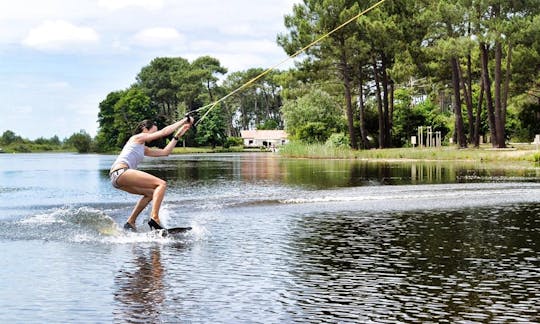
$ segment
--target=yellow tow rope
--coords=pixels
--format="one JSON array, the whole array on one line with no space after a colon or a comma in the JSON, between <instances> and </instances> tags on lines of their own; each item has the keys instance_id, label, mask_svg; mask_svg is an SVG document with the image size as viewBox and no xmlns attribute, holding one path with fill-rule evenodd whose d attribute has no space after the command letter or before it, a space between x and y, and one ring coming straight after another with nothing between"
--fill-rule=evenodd
<instances>
[{"instance_id":1,"label":"yellow tow rope","mask_svg":"<svg viewBox=\"0 0 540 324\"><path fill-rule=\"evenodd\" d=\"M311 43L302 48L293 54L277 64L267 69L255 77L248 81L238 88L225 96L208 105L199 108L190 112L195 112L210 107L204 114L201 118L200 117L194 125L198 125L209 113L217 104L225 100L231 96L242 90L246 88L267 74L274 69L288 61L296 57L308 49L327 37L348 24L369 12L380 5L387 0L382 0L356 15L340 25L329 32L323 35Z\"/></svg>"}]
</instances>

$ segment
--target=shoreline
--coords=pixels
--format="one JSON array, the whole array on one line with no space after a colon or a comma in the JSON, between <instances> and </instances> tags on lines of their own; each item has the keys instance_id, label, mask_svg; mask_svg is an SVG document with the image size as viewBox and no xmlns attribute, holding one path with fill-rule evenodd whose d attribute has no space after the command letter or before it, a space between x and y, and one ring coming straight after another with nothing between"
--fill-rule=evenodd
<instances>
[{"instance_id":1,"label":"shoreline","mask_svg":"<svg viewBox=\"0 0 540 324\"><path fill-rule=\"evenodd\" d=\"M344 160L368 162L397 163L412 163L416 162L433 163L440 163L444 162L472 164L476 163L496 165L500 167L511 168L522 167L535 168L540 167L540 151L536 149L534 145L523 145L501 149L496 149L489 147L460 149L453 147L431 148L400 148L357 150L338 148L330 148L323 145L296 145L282 147L278 153L255 150L247 150L237 147L226 149L219 147L214 149L207 147L200 148L182 147L175 148L171 155L194 154L207 153L211 154L228 153L269 153L281 158L324 160ZM79 153L75 150L41 150L30 152L18 152L0 151L0 155L27 154L42 154L46 153L53 154L71 153L76 154L91 154L114 155L120 152L100 152Z\"/></svg>"},{"instance_id":2,"label":"shoreline","mask_svg":"<svg viewBox=\"0 0 540 324\"><path fill-rule=\"evenodd\" d=\"M524 162L533 165L540 162L540 151L536 149L536 145L520 144L514 144L507 148L499 149L485 146L478 148L470 148L460 149L456 147L422 148L394 148L362 150L354 150L346 148L340 148L330 147L320 144L313 144L309 145L294 143L283 147L280 151L280 155L285 157L294 158L331 159L346 159L357 160L397 162L417 161L434 162L447 161L475 163L481 163L492 162L510 164Z\"/></svg>"}]
</instances>

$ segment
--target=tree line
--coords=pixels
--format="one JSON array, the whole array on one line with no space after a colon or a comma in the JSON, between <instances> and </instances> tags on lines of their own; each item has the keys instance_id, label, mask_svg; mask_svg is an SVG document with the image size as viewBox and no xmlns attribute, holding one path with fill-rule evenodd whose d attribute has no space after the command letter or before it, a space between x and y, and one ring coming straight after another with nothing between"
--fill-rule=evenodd
<instances>
[{"instance_id":1,"label":"tree line","mask_svg":"<svg viewBox=\"0 0 540 324\"><path fill-rule=\"evenodd\" d=\"M485 128L494 147L505 147L508 126L509 108L513 108L512 114L528 114L524 109L538 109L538 99L540 56L540 31L539 4L537 0L525 1L471 0L405 1L396 0L387 2L328 37L317 46L309 50L297 75L305 83L334 81L339 83L347 118L347 127L352 147L370 147L366 135L371 133L366 122L366 110L376 109L378 147L384 148L395 144L396 90L411 89L413 97L428 97L435 102L449 96L453 122L453 137L460 148L470 144L477 146ZM305 0L300 4L295 5L292 14L286 16L285 21L288 32L279 36L278 41L289 54L319 35L334 28L351 16L371 5L376 1L319 0Z\"/></svg>"},{"instance_id":2,"label":"tree line","mask_svg":"<svg viewBox=\"0 0 540 324\"><path fill-rule=\"evenodd\" d=\"M188 145L224 145L228 138L238 136L241 129L266 129L285 128L293 139L323 142L331 138L347 142L353 149L410 145L410 136L415 135L418 126L430 126L442 132L444 138L455 143L460 147L479 146L481 139L491 142L493 147L504 148L509 138L529 141L540 129L540 31L539 0L436 0L387 0L381 5L330 35L298 57L293 68L286 71L274 71L216 106L194 132L189 132L185 140ZM158 57L142 68L129 88L109 93L99 106L99 128L96 143L101 150L111 150L122 146L139 120L151 118L163 126L226 95L261 73L263 68L229 73L215 57L203 56L191 62L181 57ZM277 42L289 55L371 6L377 1L328 0L305 0L293 6L292 12L283 19L287 31L277 36Z\"/></svg>"},{"instance_id":3,"label":"tree line","mask_svg":"<svg viewBox=\"0 0 540 324\"><path fill-rule=\"evenodd\" d=\"M105 150L109 150L120 147L126 142L137 122L146 119L155 120L161 128L183 117L186 113L196 111L200 117L208 111L199 109L239 87L263 71L261 68L228 74L218 86L219 78L227 74L227 69L216 59L209 56L202 56L191 62L181 57L159 57L154 59L137 74L135 83L127 89L112 92L100 103L98 116L99 128L96 140L98 146ZM281 103L280 88L276 80L277 73L272 73L263 80L258 81L248 89L213 108L194 132L189 132L185 139L188 145L199 146L227 145L229 137L238 137L242 129L255 128L275 128L283 126L280 111Z\"/></svg>"},{"instance_id":4,"label":"tree line","mask_svg":"<svg viewBox=\"0 0 540 324\"><path fill-rule=\"evenodd\" d=\"M19 153L42 152L51 151L71 151L74 149L81 153L86 153L94 151L97 151L92 138L86 131L82 130L62 140L56 135L50 138L41 137L34 140L30 140L22 137L11 130L5 130L0 137L0 153L16 152Z\"/></svg>"}]
</instances>

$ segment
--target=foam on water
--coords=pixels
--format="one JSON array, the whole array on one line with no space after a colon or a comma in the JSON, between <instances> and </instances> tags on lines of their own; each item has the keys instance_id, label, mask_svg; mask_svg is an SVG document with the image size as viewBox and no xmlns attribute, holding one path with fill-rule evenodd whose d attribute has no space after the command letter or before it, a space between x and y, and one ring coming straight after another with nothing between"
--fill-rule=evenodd
<instances>
[{"instance_id":1,"label":"foam on water","mask_svg":"<svg viewBox=\"0 0 540 324\"><path fill-rule=\"evenodd\" d=\"M61 223L65 222L59 219L53 214L50 214L46 213L44 214L38 214L18 221L19 224L24 225L33 224L38 225L47 224Z\"/></svg>"},{"instance_id":2,"label":"foam on water","mask_svg":"<svg viewBox=\"0 0 540 324\"><path fill-rule=\"evenodd\" d=\"M187 243L205 238L206 230L198 224L191 224L193 230L183 235L172 235L166 236L154 231L143 231L135 233L123 231L115 220L103 211L92 207L82 206L84 207L61 207L42 212L11 222L5 222L0 228L0 238L23 240L64 241L78 243L128 244L133 243L153 243L168 244L181 242ZM164 220L169 220L167 208L164 208Z\"/></svg>"},{"instance_id":3,"label":"foam on water","mask_svg":"<svg viewBox=\"0 0 540 324\"><path fill-rule=\"evenodd\" d=\"M36 211L15 220L3 220L0 229L0 238L23 240L45 240L79 242L91 242L116 244L157 242L164 244L178 240L192 242L206 239L210 235L204 226L205 218L241 214L252 215L255 211L259 216L266 212L271 214L279 210L285 213L296 212L300 203L304 211L314 210L331 212L341 210L381 211L390 212L394 211L439 209L525 202L534 202L540 199L540 183L473 183L466 184L409 185L397 186L374 186L317 190L298 190L284 194L272 192L267 195L225 195L217 193L219 199L208 198L203 201L193 200L174 200L174 197L162 205L160 212L160 221L166 228L192 226L192 230L182 236L164 237L150 233L144 219L148 217L145 213L141 215L138 224L139 233L126 233L120 227L124 222L133 205L119 206L107 203L91 206L62 206Z\"/></svg>"}]
</instances>

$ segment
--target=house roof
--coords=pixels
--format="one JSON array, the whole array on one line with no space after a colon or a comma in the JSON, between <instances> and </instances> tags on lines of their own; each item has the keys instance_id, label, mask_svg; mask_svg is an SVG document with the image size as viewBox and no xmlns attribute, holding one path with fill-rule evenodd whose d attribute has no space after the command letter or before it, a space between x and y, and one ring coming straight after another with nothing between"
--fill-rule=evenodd
<instances>
[{"instance_id":1,"label":"house roof","mask_svg":"<svg viewBox=\"0 0 540 324\"><path fill-rule=\"evenodd\" d=\"M245 139L273 140L282 139L288 138L287 137L287 133L283 130L241 130L241 137Z\"/></svg>"}]
</instances>

